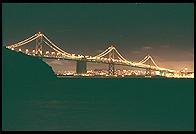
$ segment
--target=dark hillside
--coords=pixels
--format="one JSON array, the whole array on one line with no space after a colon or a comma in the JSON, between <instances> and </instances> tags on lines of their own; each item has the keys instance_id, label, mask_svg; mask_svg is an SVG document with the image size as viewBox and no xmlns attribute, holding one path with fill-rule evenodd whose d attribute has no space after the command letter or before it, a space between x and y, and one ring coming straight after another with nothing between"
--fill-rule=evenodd
<instances>
[{"instance_id":1,"label":"dark hillside","mask_svg":"<svg viewBox=\"0 0 196 134\"><path fill-rule=\"evenodd\" d=\"M36 57L32 57L21 53L9 50L10 49L3 48L2 53L2 60L3 64L2 69L3 77L2 82L3 80L3 94L9 96L10 99L28 97L32 97L31 93L35 93L39 96L37 93L40 93L45 90L44 87L43 83L51 83L54 79L55 81L56 77L52 70L53 69L40 59ZM39 92L34 92L37 90Z\"/></svg>"}]
</instances>

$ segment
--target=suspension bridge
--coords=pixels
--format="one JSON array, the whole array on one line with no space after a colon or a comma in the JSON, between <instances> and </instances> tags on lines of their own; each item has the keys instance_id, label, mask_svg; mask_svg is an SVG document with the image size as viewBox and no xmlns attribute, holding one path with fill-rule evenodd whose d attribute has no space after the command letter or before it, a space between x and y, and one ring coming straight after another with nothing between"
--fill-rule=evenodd
<instances>
[{"instance_id":1,"label":"suspension bridge","mask_svg":"<svg viewBox=\"0 0 196 134\"><path fill-rule=\"evenodd\" d=\"M94 56L80 55L72 53L67 52L60 48L47 37L47 36L40 32L38 32L32 36L17 43L6 46L6 48L7 48L11 50L24 53L30 56L32 56L49 59L56 59L61 60L59 59L66 60L71 60L76 61L76 73L79 74L85 74L87 71L87 62L101 63L108 64L108 74L110 75L114 75L115 73L115 65L118 65L127 66L139 68L146 69L146 75L151 75L151 71L160 71L160 74L167 73L174 73L175 70L164 68L158 66L150 55L146 55L143 59L138 62L135 62L128 60L121 55L116 48L112 45L107 48L102 52ZM30 46L32 47L29 49L23 47Z\"/></svg>"}]
</instances>

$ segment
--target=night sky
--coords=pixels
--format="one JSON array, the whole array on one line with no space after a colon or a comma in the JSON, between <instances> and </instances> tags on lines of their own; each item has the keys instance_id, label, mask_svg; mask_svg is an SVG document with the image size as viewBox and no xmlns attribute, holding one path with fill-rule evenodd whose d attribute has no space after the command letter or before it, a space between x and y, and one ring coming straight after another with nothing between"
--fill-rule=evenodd
<instances>
[{"instance_id":1,"label":"night sky","mask_svg":"<svg viewBox=\"0 0 196 134\"><path fill-rule=\"evenodd\" d=\"M40 30L42 32L61 48L68 52L85 55L96 55L108 47L108 42L111 41L115 42L115 46L126 59L133 61L140 61L147 53L151 54L157 64L161 67L180 70L187 67L189 71L194 71L194 5L192 4L179 3L171 4L139 4L135 3L129 4L7 4L2 5L3 10L2 11L3 45L8 45L22 40L33 35ZM63 62L55 60L56 61L47 61L52 66L54 70L58 70L73 69L75 63L67 61ZM92 63L89 67L91 68Z\"/></svg>"}]
</instances>

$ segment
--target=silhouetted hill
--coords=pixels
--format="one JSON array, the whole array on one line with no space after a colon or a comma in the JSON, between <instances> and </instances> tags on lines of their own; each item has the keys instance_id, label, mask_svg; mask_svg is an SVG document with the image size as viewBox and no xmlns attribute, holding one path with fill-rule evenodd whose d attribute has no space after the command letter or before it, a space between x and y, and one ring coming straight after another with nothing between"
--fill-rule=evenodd
<instances>
[{"instance_id":1,"label":"silhouetted hill","mask_svg":"<svg viewBox=\"0 0 196 134\"><path fill-rule=\"evenodd\" d=\"M2 69L3 75L3 93L4 93L10 97L10 95L13 97L24 97L31 96L31 93L35 93L36 90L40 93L48 89L43 88L46 87L46 83L51 83L54 79L55 81L56 77L51 67L41 60L40 58L29 56L19 52L12 51L3 47L2 50L2 57L3 65Z\"/></svg>"}]
</instances>

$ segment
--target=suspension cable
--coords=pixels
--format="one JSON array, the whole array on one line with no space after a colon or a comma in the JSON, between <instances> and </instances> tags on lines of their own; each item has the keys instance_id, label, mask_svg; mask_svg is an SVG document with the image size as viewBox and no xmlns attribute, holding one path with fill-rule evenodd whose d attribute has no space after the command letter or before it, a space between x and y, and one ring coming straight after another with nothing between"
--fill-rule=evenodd
<instances>
[{"instance_id":1,"label":"suspension cable","mask_svg":"<svg viewBox=\"0 0 196 134\"><path fill-rule=\"evenodd\" d=\"M59 51L48 43L44 40L42 41L45 43L50 47L59 53L63 53Z\"/></svg>"},{"instance_id":2,"label":"suspension cable","mask_svg":"<svg viewBox=\"0 0 196 134\"><path fill-rule=\"evenodd\" d=\"M39 37L35 35L37 34L34 35L24 40L9 46L7 47L13 47L13 48L21 46L24 44L26 44L32 41L37 38Z\"/></svg>"},{"instance_id":3,"label":"suspension cable","mask_svg":"<svg viewBox=\"0 0 196 134\"><path fill-rule=\"evenodd\" d=\"M116 49L115 47L114 49L117 53L122 59L122 60L130 62L131 61L126 60Z\"/></svg>"},{"instance_id":4,"label":"suspension cable","mask_svg":"<svg viewBox=\"0 0 196 134\"><path fill-rule=\"evenodd\" d=\"M105 53L111 49L111 47L108 47L108 48L99 54L93 57L103 57L104 53Z\"/></svg>"},{"instance_id":5,"label":"suspension cable","mask_svg":"<svg viewBox=\"0 0 196 134\"><path fill-rule=\"evenodd\" d=\"M45 43L50 47L56 51L61 54L65 54L65 56L69 57L73 57L71 58L75 57L76 58L78 56L74 56L69 54L63 53L58 50L52 46L44 40L43 39L44 43Z\"/></svg>"},{"instance_id":6,"label":"suspension cable","mask_svg":"<svg viewBox=\"0 0 196 134\"><path fill-rule=\"evenodd\" d=\"M142 64L146 62L150 57L148 56L146 59L141 62L138 62Z\"/></svg>"},{"instance_id":7,"label":"suspension cable","mask_svg":"<svg viewBox=\"0 0 196 134\"><path fill-rule=\"evenodd\" d=\"M99 57L100 58L106 55L113 50L113 48L109 50L106 52L106 53L99 56L95 56L95 57Z\"/></svg>"},{"instance_id":8,"label":"suspension cable","mask_svg":"<svg viewBox=\"0 0 196 134\"><path fill-rule=\"evenodd\" d=\"M60 52L70 55L68 54L72 55L71 54L66 52L58 47L51 41L43 34L43 37L53 45L53 47L57 47L55 48L60 50L58 51L62 51Z\"/></svg>"},{"instance_id":9,"label":"suspension cable","mask_svg":"<svg viewBox=\"0 0 196 134\"><path fill-rule=\"evenodd\" d=\"M19 47L25 45L30 42L31 42L39 37L37 36L38 37L34 37L34 38L23 43L16 45L18 44L10 46L12 48Z\"/></svg>"},{"instance_id":10,"label":"suspension cable","mask_svg":"<svg viewBox=\"0 0 196 134\"><path fill-rule=\"evenodd\" d=\"M152 58L153 57L149 56L154 65L158 68L159 68Z\"/></svg>"},{"instance_id":11,"label":"suspension cable","mask_svg":"<svg viewBox=\"0 0 196 134\"><path fill-rule=\"evenodd\" d=\"M143 59L138 62L139 63L143 63L144 60L150 56L148 55L146 55Z\"/></svg>"}]
</instances>

